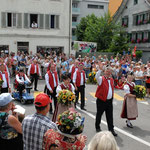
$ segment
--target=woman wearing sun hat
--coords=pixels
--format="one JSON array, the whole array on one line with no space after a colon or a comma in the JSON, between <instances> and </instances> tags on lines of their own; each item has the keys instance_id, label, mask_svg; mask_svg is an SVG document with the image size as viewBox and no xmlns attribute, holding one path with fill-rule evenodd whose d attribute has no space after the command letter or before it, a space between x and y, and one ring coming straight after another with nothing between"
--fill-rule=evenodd
<instances>
[{"instance_id":1,"label":"woman wearing sun hat","mask_svg":"<svg viewBox=\"0 0 150 150\"><path fill-rule=\"evenodd\" d=\"M60 150L83 150L85 146L86 138L86 137L81 134L83 132L84 124L84 118L81 118L80 114L75 111L74 112L74 108L70 108L70 109L66 111L59 115L58 119L58 123L57 125L58 129L57 131L52 129L49 130L45 133L44 138L44 143L43 143L45 150L47 150L51 149L51 148L54 144L56 148Z\"/></svg>"}]
</instances>

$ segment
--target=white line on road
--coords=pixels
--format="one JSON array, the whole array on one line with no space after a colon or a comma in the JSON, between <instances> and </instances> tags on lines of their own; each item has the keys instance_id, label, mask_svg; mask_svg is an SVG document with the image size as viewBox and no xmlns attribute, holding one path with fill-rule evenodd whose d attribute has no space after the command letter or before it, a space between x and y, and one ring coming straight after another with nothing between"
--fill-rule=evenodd
<instances>
[{"instance_id":1,"label":"white line on road","mask_svg":"<svg viewBox=\"0 0 150 150\"><path fill-rule=\"evenodd\" d=\"M150 143L146 141L144 141L144 140L137 137L121 129L117 127L114 127L115 130L133 139L141 143L150 147ZM92 118L95 119L95 116L92 114L86 111L82 110L77 106L76 105L77 109L78 109ZM106 121L102 121L104 120L100 121L103 123L101 124L107 125Z\"/></svg>"},{"instance_id":2,"label":"white line on road","mask_svg":"<svg viewBox=\"0 0 150 150\"><path fill-rule=\"evenodd\" d=\"M146 105L149 105L149 103L147 102L138 102Z\"/></svg>"}]
</instances>

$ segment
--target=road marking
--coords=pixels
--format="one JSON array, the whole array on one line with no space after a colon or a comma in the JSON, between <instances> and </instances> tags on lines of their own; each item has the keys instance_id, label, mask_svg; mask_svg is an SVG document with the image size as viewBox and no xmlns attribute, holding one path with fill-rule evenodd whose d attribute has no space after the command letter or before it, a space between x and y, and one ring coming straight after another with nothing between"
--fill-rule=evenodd
<instances>
[{"instance_id":1,"label":"road marking","mask_svg":"<svg viewBox=\"0 0 150 150\"><path fill-rule=\"evenodd\" d=\"M138 102L146 105L149 105L149 103L147 102Z\"/></svg>"},{"instance_id":2,"label":"road marking","mask_svg":"<svg viewBox=\"0 0 150 150\"><path fill-rule=\"evenodd\" d=\"M37 95L41 93L42 93L44 92L37 91L35 92L34 93L34 97L35 99Z\"/></svg>"},{"instance_id":3,"label":"road marking","mask_svg":"<svg viewBox=\"0 0 150 150\"><path fill-rule=\"evenodd\" d=\"M150 147L150 143L146 141L131 134L117 127L114 127L115 130L133 139L141 143ZM76 105L77 109L86 114L90 117L94 119L95 119L95 116L92 114L86 111L82 110L77 106ZM101 120L101 123L105 125L107 125L106 121Z\"/></svg>"}]
</instances>

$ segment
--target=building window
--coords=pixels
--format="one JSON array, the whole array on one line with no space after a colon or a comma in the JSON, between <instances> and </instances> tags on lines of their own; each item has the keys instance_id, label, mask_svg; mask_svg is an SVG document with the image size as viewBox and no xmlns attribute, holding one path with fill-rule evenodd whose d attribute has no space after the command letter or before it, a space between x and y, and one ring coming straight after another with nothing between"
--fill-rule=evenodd
<instances>
[{"instance_id":1,"label":"building window","mask_svg":"<svg viewBox=\"0 0 150 150\"><path fill-rule=\"evenodd\" d=\"M104 6L102 5L98 5L88 4L88 8L95 9L104 9Z\"/></svg>"},{"instance_id":2,"label":"building window","mask_svg":"<svg viewBox=\"0 0 150 150\"><path fill-rule=\"evenodd\" d=\"M134 5L138 4L138 0L134 0Z\"/></svg>"},{"instance_id":3,"label":"building window","mask_svg":"<svg viewBox=\"0 0 150 150\"><path fill-rule=\"evenodd\" d=\"M16 27L17 23L16 13L7 13L7 27Z\"/></svg>"},{"instance_id":4,"label":"building window","mask_svg":"<svg viewBox=\"0 0 150 150\"><path fill-rule=\"evenodd\" d=\"M77 22L77 17L72 17L72 22Z\"/></svg>"},{"instance_id":5,"label":"building window","mask_svg":"<svg viewBox=\"0 0 150 150\"><path fill-rule=\"evenodd\" d=\"M58 29L59 27L59 16L57 15L51 15L50 18L50 28L54 29Z\"/></svg>"},{"instance_id":6,"label":"building window","mask_svg":"<svg viewBox=\"0 0 150 150\"><path fill-rule=\"evenodd\" d=\"M72 3L72 8L78 8L78 3Z\"/></svg>"},{"instance_id":7,"label":"building window","mask_svg":"<svg viewBox=\"0 0 150 150\"><path fill-rule=\"evenodd\" d=\"M38 14L30 14L30 27L33 28L37 28L38 26L37 22L38 24Z\"/></svg>"},{"instance_id":8,"label":"building window","mask_svg":"<svg viewBox=\"0 0 150 150\"><path fill-rule=\"evenodd\" d=\"M122 17L122 26L124 27L128 27L128 17L124 17L123 19Z\"/></svg>"}]
</instances>

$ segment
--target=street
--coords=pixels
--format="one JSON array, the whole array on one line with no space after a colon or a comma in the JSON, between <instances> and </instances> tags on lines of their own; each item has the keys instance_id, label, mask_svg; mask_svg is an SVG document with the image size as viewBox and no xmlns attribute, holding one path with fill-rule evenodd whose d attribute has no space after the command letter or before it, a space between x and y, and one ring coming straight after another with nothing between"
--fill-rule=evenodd
<instances>
[{"instance_id":1,"label":"street","mask_svg":"<svg viewBox=\"0 0 150 150\"><path fill-rule=\"evenodd\" d=\"M114 107L114 122L115 130L118 135L118 136L114 138L116 139L117 143L120 148L120 150L149 150L150 148L150 97L149 99L145 98L145 100L138 100L138 109L139 115L137 119L138 120L132 121L134 128L129 128L126 126L125 119L120 118L120 115L122 107L124 92L120 90L115 90L113 105ZM92 137L96 134L95 127L96 106L96 99L94 96L96 91L97 85L86 85L86 94L85 92L86 98L86 104L85 109L86 107L87 111L84 111L80 110L79 104L77 107L77 111L81 112L82 117L85 117L85 122L84 133L87 137L87 145ZM23 105L19 102L15 101L15 105L16 104L22 105L26 110L26 115L32 114L35 113L34 105L32 104L27 104ZM34 96L44 91L45 84L45 80L39 80L38 87L39 92L34 92L32 89L30 93L34 93ZM101 128L103 130L107 130L107 124L105 120L105 114L104 114L102 119ZM53 117L52 116L48 114L51 118ZM11 88L12 86L12 81L11 83ZM12 90L13 92L13 87Z\"/></svg>"}]
</instances>

